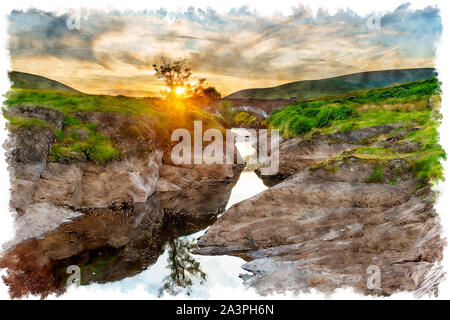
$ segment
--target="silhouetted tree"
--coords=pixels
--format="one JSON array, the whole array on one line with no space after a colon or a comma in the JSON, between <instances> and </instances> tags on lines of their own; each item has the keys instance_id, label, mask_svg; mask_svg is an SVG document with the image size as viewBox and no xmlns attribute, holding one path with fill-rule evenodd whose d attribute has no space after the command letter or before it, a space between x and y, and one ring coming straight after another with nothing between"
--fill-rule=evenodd
<instances>
[{"instance_id":1,"label":"silhouetted tree","mask_svg":"<svg viewBox=\"0 0 450 320\"><path fill-rule=\"evenodd\" d=\"M213 86L205 87L206 82L206 78L200 78L193 80L191 80L192 73L190 68L186 66L186 60L182 59L179 59L172 62L169 58L163 57L162 56L160 65L152 64L156 72L155 77L164 81L169 90L163 93L170 97L175 96L177 87L182 87L184 92L182 96L196 98L201 97L205 97L212 100L220 98L220 94Z\"/></svg>"},{"instance_id":2,"label":"silhouetted tree","mask_svg":"<svg viewBox=\"0 0 450 320\"><path fill-rule=\"evenodd\" d=\"M153 66L156 72L155 75L156 78L161 79L166 83L166 85L170 90L169 94L174 94L176 87L184 87L192 74L190 68L186 67L186 61L183 59L179 59L172 62L170 59L163 57L161 59L161 65L153 64Z\"/></svg>"},{"instance_id":3,"label":"silhouetted tree","mask_svg":"<svg viewBox=\"0 0 450 320\"><path fill-rule=\"evenodd\" d=\"M221 94L217 91L215 87L209 86L211 87L209 87L202 89L202 94L212 100L216 99L220 99L221 98Z\"/></svg>"},{"instance_id":4,"label":"silhouetted tree","mask_svg":"<svg viewBox=\"0 0 450 320\"><path fill-rule=\"evenodd\" d=\"M190 68L185 67L186 61L183 59L176 60L172 62L169 58L161 57L162 64L158 67L155 63L153 66L156 72L155 76L159 79L164 80L169 88L173 88L180 85L184 85L187 80L189 79L192 74Z\"/></svg>"}]
</instances>

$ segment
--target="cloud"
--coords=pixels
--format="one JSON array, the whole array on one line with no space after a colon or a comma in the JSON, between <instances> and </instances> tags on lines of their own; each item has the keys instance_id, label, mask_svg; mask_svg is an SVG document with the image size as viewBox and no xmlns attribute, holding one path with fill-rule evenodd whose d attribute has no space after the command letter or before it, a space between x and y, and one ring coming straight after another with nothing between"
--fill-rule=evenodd
<instances>
[{"instance_id":1,"label":"cloud","mask_svg":"<svg viewBox=\"0 0 450 320\"><path fill-rule=\"evenodd\" d=\"M309 8L301 5L294 7L290 15L274 14L270 16L263 16L249 6L233 9L224 14L218 13L211 8L203 9L189 8L185 11L170 12L162 8L155 11L129 12L85 11L80 22L82 27L78 30L68 30L66 23L69 14L58 14L33 10L12 12L9 17L10 50L12 59L22 67L26 65L26 60L49 61L54 58L64 61L79 61L80 65L88 63L89 68L85 73L91 77L77 86L86 87L88 81L92 87L93 80L114 76L115 82L104 80L100 86L111 85L97 90L131 90L125 86L130 75L148 77L155 62L162 56L187 59L196 74L211 76L219 82L221 90L228 92L239 89L232 83L227 83L225 79L240 79L239 84L248 83L248 88L255 84L270 85L295 80L314 79L368 70L432 66L435 53L435 45L441 35L442 27L438 8L432 7L412 11L406 3L391 12L385 12L380 15L380 30L370 30L367 26L368 16L361 16L350 10L339 10L331 15L325 8L314 12ZM155 92L157 84L156 80L149 80L149 84ZM146 90L142 85L136 91Z\"/></svg>"},{"instance_id":2,"label":"cloud","mask_svg":"<svg viewBox=\"0 0 450 320\"><path fill-rule=\"evenodd\" d=\"M89 23L83 23L83 30L73 29L69 29L67 24L70 14L65 14L59 15L34 9L24 11L13 10L9 16L9 30L10 40L9 47L11 55L15 57L30 56L50 56L69 57L84 60L98 62L94 52L91 47L92 42L102 33L121 28L124 24L114 16L106 16L103 14L91 14Z\"/></svg>"}]
</instances>

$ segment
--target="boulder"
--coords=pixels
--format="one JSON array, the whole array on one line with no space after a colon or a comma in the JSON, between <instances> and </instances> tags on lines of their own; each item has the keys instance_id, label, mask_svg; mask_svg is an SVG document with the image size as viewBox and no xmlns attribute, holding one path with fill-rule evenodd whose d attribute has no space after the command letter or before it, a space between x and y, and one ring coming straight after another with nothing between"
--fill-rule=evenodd
<instances>
[{"instance_id":1,"label":"boulder","mask_svg":"<svg viewBox=\"0 0 450 320\"><path fill-rule=\"evenodd\" d=\"M313 288L329 294L337 288L350 287L365 294L388 295L400 291L424 292L432 286L435 294L436 281L441 278L435 276L435 281L425 281L442 259L442 252L445 242L440 236L441 226L433 206L433 193L427 187L417 190L417 181L413 179L404 180L395 185L387 183L366 183L365 180L373 168L370 163L361 163L359 169L366 168L365 174L360 175L350 172L333 172L305 169L282 182L251 198L236 204L226 211L198 242L200 248L196 253L211 255L234 255L242 257L248 261L243 267L254 275L244 277L247 285L255 288L262 294L289 291L308 291ZM381 271L381 287L373 288L366 284L371 268Z\"/></svg>"},{"instance_id":2,"label":"boulder","mask_svg":"<svg viewBox=\"0 0 450 320\"><path fill-rule=\"evenodd\" d=\"M42 171L41 178L37 181L33 197L33 201L37 203L41 202L52 203L59 205L65 205L77 208L80 206L81 197L82 181L83 172L80 167L74 164L69 165L57 163L48 163L46 169Z\"/></svg>"},{"instance_id":3,"label":"boulder","mask_svg":"<svg viewBox=\"0 0 450 320\"><path fill-rule=\"evenodd\" d=\"M213 164L209 165L205 164L182 165L178 166L173 165L163 164L160 170L160 178L157 183L156 192L157 198L159 199L161 208L168 214L179 216L186 215L192 216L213 215L223 211L228 201L233 187L237 181L243 168L243 165L217 165Z\"/></svg>"},{"instance_id":4,"label":"boulder","mask_svg":"<svg viewBox=\"0 0 450 320\"><path fill-rule=\"evenodd\" d=\"M101 165L90 162L83 164L83 172L81 188L81 196L80 203L81 207L103 208L122 203L139 203L146 202L149 197L155 192L157 181L159 177L159 169L161 158L161 152L156 151L148 156L139 157L131 156L119 161L112 162L105 165Z\"/></svg>"}]
</instances>

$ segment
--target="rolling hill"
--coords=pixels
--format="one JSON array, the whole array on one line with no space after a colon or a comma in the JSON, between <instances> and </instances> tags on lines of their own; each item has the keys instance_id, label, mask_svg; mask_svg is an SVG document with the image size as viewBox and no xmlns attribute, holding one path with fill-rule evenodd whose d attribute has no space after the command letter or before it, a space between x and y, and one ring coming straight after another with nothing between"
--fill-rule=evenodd
<instances>
[{"instance_id":1,"label":"rolling hill","mask_svg":"<svg viewBox=\"0 0 450 320\"><path fill-rule=\"evenodd\" d=\"M42 76L21 72L12 71L8 73L8 75L10 80L13 88L31 89L46 90L56 90L60 91L69 92L79 93L81 92L68 86L62 83Z\"/></svg>"},{"instance_id":2,"label":"rolling hill","mask_svg":"<svg viewBox=\"0 0 450 320\"><path fill-rule=\"evenodd\" d=\"M402 69L373 71L358 73L317 80L307 80L288 83L279 86L266 88L244 89L231 94L225 97L227 99L288 99L295 96L298 100L305 100L330 95L338 95L360 90L385 87L408 82L421 80L438 75L434 68L416 68L414 69Z\"/></svg>"}]
</instances>

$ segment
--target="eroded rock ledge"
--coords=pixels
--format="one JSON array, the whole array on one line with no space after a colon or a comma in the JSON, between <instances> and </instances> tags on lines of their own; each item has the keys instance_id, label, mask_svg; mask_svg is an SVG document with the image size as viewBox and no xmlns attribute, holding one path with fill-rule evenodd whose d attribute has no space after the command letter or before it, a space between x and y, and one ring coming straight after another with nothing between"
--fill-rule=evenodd
<instances>
[{"instance_id":1,"label":"eroded rock ledge","mask_svg":"<svg viewBox=\"0 0 450 320\"><path fill-rule=\"evenodd\" d=\"M421 184L415 178L407 161L400 159L382 161L383 168L377 181L373 181L373 175L380 163L376 161L349 156L332 158L341 151L350 150L360 140L382 135L396 129L398 125L387 125L340 134L334 141L329 141L331 135L313 138L309 141L301 142L297 139L285 141L281 146L280 166L283 176L276 177L282 181L252 198L236 204L226 211L198 242L200 248L196 253L206 255L233 255L242 257L248 262L242 266L253 274L243 276L244 282L262 294L287 291L306 292L313 288L329 294L338 288L349 287L364 294L389 295L401 291L410 291L420 295L437 292L437 286L442 278L440 263L445 242L440 236L441 228L439 219L433 207L434 195L428 185ZM367 285L369 265L380 270L381 286L374 289ZM397 136L406 134L401 129Z\"/></svg>"},{"instance_id":2,"label":"eroded rock ledge","mask_svg":"<svg viewBox=\"0 0 450 320\"><path fill-rule=\"evenodd\" d=\"M349 179L327 180L310 170L306 170L250 199L234 205L208 231L198 242L200 254L217 255L229 254L243 257L249 261L243 268L254 273L245 282L263 294L275 291L282 292L287 290L302 291L315 288L328 293L339 287L349 286L367 294L388 295L400 290L414 291L419 289L436 262L441 261L444 242L440 237L441 226L433 208L432 195L428 189L417 190L412 182L405 182L394 186L389 184L368 184L354 179L352 175ZM379 266L381 273L381 289L373 291L366 287L366 268L371 265Z\"/></svg>"},{"instance_id":3,"label":"eroded rock ledge","mask_svg":"<svg viewBox=\"0 0 450 320\"><path fill-rule=\"evenodd\" d=\"M216 214L224 209L231 191L241 172L243 166L227 165L205 165L177 166L167 163L163 159L164 153L170 152L154 131L155 124L144 116L139 119L116 113L102 112L77 113L77 117L86 123L94 123L101 134L113 141L121 153L120 159L103 163L83 160L56 162L49 162L48 158L51 146L55 141L55 130L64 131L64 114L56 110L38 106L17 106L7 110L9 116L34 119L47 123L49 126L31 125L11 129L5 146L10 175L11 189L10 207L16 212L22 233L15 241L24 240L37 236L36 229L40 235L77 216L90 209L118 209L146 203L153 195L158 202L158 209L176 216L187 215L198 216ZM42 216L42 211L53 211L53 215L40 219L39 227L35 216Z\"/></svg>"},{"instance_id":4,"label":"eroded rock ledge","mask_svg":"<svg viewBox=\"0 0 450 320\"><path fill-rule=\"evenodd\" d=\"M279 150L278 173L275 175L262 175L257 169L256 172L267 186L272 186L280 182L298 172L315 164L333 157L344 151L355 149L360 147L367 140L381 135L390 133L403 125L400 122L395 124L388 124L380 125L354 130L323 135L314 135L310 138L298 137L284 140L280 143Z\"/></svg>"},{"instance_id":5,"label":"eroded rock ledge","mask_svg":"<svg viewBox=\"0 0 450 320\"><path fill-rule=\"evenodd\" d=\"M67 266L75 264L81 267L82 284L115 281L137 274L155 262L164 249L165 242L183 232L196 232L207 227L226 206L233 186L237 181L244 166L236 165L173 165L167 159L171 147L154 132L155 124L144 116L138 119L117 113L103 112L78 113L77 117L85 123L95 124L98 132L113 142L120 152L120 158L104 163L89 161L85 158L65 158L58 162L51 161L49 155L57 130L64 131L64 114L56 110L41 107L16 106L7 111L9 116L38 120L22 126L10 127L9 138L5 144L11 184L11 196L10 205L14 213L16 234L14 239L3 246L0 259L0 268L6 268L6 276L2 279L9 287L11 297L16 298L32 293L44 297L52 293L62 293L66 290ZM175 235L169 234L173 224L181 226ZM79 134L84 134L81 128Z\"/></svg>"}]
</instances>

